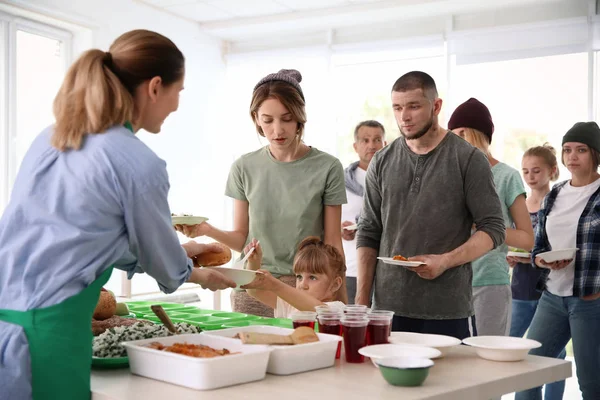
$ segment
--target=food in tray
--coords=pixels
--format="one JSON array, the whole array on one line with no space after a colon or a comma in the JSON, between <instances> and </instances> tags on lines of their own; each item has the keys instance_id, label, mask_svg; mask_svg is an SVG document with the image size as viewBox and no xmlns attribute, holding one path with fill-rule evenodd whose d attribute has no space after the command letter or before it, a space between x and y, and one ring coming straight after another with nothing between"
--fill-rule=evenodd
<instances>
[{"instance_id":1,"label":"food in tray","mask_svg":"<svg viewBox=\"0 0 600 400\"><path fill-rule=\"evenodd\" d=\"M405 257L401 255L394 255L392 259L396 261L407 261L409 260Z\"/></svg>"},{"instance_id":2,"label":"food in tray","mask_svg":"<svg viewBox=\"0 0 600 400\"><path fill-rule=\"evenodd\" d=\"M305 326L296 328L290 335L285 335L257 332L241 332L236 336L241 339L242 343L247 344L291 345L319 342L319 338L313 329Z\"/></svg>"},{"instance_id":3,"label":"food in tray","mask_svg":"<svg viewBox=\"0 0 600 400\"><path fill-rule=\"evenodd\" d=\"M218 350L205 345L197 344L177 343L167 346L158 342L153 342L145 346L154 349L199 358L210 358L224 356L238 353L232 353L227 349Z\"/></svg>"},{"instance_id":4,"label":"food in tray","mask_svg":"<svg viewBox=\"0 0 600 400\"><path fill-rule=\"evenodd\" d=\"M171 216L174 217L189 217L193 216L193 214L179 213L171 213Z\"/></svg>"},{"instance_id":5,"label":"food in tray","mask_svg":"<svg viewBox=\"0 0 600 400\"><path fill-rule=\"evenodd\" d=\"M95 337L92 344L94 357L108 358L127 357L126 349L122 346L122 342L171 336L173 336L164 325L156 325L149 322L141 322L130 318L129 320L137 322L130 326L122 326L108 329L103 333ZM191 334L200 333L202 330L198 327L185 323L174 323L179 334Z\"/></svg>"},{"instance_id":6,"label":"food in tray","mask_svg":"<svg viewBox=\"0 0 600 400\"><path fill-rule=\"evenodd\" d=\"M149 321L141 321L134 318L126 318L114 315L104 320L92 320L92 331L95 337L103 333L108 329L124 326L131 326L137 323L148 324L152 323Z\"/></svg>"},{"instance_id":7,"label":"food in tray","mask_svg":"<svg viewBox=\"0 0 600 400\"><path fill-rule=\"evenodd\" d=\"M216 242L210 244L218 245L223 251L219 253L210 252L206 252L194 257L194 262L200 266L209 267L220 266L227 263L231 260L232 256L231 249L223 244Z\"/></svg>"},{"instance_id":8,"label":"food in tray","mask_svg":"<svg viewBox=\"0 0 600 400\"><path fill-rule=\"evenodd\" d=\"M111 317L115 314L117 306L116 300L112 292L102 288L100 294L96 307L94 311L93 318L97 320L103 320L107 319Z\"/></svg>"},{"instance_id":9,"label":"food in tray","mask_svg":"<svg viewBox=\"0 0 600 400\"><path fill-rule=\"evenodd\" d=\"M124 318L116 314L126 315L130 314L125 304L116 302L114 294L112 292L102 288L92 319L92 331L94 336L98 336L108 329L120 326L130 326L140 321L130 318Z\"/></svg>"},{"instance_id":10,"label":"food in tray","mask_svg":"<svg viewBox=\"0 0 600 400\"><path fill-rule=\"evenodd\" d=\"M115 314L119 316L126 316L130 314L129 309L126 303L121 303L117 302L116 307Z\"/></svg>"}]
</instances>

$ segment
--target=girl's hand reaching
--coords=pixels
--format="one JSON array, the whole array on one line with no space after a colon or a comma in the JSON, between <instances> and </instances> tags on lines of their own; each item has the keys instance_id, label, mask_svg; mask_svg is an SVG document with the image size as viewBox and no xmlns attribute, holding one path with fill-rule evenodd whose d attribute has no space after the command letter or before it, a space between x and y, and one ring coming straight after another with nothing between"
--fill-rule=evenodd
<instances>
[{"instance_id":1,"label":"girl's hand reaching","mask_svg":"<svg viewBox=\"0 0 600 400\"><path fill-rule=\"evenodd\" d=\"M253 289L271 291L274 289L273 284L279 282L276 278L271 275L267 270L258 270L254 279L250 284L244 285L239 288L244 289Z\"/></svg>"},{"instance_id":2,"label":"girl's hand reaching","mask_svg":"<svg viewBox=\"0 0 600 400\"><path fill-rule=\"evenodd\" d=\"M250 256L247 261L247 269L256 270L260 269L262 262L263 254L262 249L258 241L253 238L250 242L244 249L244 254L247 254L253 247L254 249L253 253Z\"/></svg>"}]
</instances>

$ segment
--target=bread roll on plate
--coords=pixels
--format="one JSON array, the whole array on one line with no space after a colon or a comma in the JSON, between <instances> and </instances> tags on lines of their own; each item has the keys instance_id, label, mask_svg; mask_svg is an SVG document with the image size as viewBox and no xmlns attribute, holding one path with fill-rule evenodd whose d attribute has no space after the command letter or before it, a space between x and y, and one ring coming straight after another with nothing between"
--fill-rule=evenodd
<instances>
[{"instance_id":1,"label":"bread roll on plate","mask_svg":"<svg viewBox=\"0 0 600 400\"><path fill-rule=\"evenodd\" d=\"M208 267L220 266L229 262L232 257L232 253L230 249L226 246L217 242L212 243L222 248L223 251L219 253L211 252L206 252L194 257L195 263L199 265L199 266Z\"/></svg>"}]
</instances>

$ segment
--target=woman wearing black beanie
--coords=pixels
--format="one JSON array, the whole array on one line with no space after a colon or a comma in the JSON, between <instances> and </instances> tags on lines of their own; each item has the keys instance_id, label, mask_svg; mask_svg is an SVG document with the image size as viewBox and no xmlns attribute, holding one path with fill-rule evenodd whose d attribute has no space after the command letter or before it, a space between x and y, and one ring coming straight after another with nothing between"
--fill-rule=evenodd
<instances>
[{"instance_id":1,"label":"woman wearing black beanie","mask_svg":"<svg viewBox=\"0 0 600 400\"><path fill-rule=\"evenodd\" d=\"M527 336L542 343L540 348L532 350L530 354L551 357L557 357L565 345L572 339L578 381L584 400L600 398L600 381L598 377L600 369L600 176L598 169L600 162L600 129L595 122L578 122L566 133L562 141L562 162L572 174L572 179L555 185L545 198L538 214L539 221L536 231L532 258L536 266L543 269L540 285L544 290ZM515 400L541 399L541 387L516 394ZM570 256L549 262L545 252L573 249Z\"/></svg>"}]
</instances>

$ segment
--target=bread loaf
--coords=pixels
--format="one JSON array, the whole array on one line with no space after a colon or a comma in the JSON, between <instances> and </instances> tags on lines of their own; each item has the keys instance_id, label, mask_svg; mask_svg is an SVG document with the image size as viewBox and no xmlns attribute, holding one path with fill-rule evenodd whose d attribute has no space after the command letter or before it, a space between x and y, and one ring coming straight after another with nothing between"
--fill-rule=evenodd
<instances>
[{"instance_id":1,"label":"bread loaf","mask_svg":"<svg viewBox=\"0 0 600 400\"><path fill-rule=\"evenodd\" d=\"M197 255L194 259L197 265L207 267L220 266L230 261L232 257L232 253L230 249L226 246L220 243L216 242L211 244L217 245L223 249L223 251L218 253L212 252L207 252Z\"/></svg>"},{"instance_id":2,"label":"bread loaf","mask_svg":"<svg viewBox=\"0 0 600 400\"><path fill-rule=\"evenodd\" d=\"M100 296L94 312L92 317L97 320L103 320L107 319L111 317L115 314L116 308L116 301L114 296L109 292L104 290L100 292Z\"/></svg>"}]
</instances>

